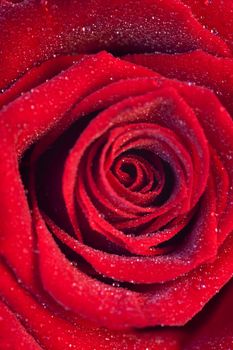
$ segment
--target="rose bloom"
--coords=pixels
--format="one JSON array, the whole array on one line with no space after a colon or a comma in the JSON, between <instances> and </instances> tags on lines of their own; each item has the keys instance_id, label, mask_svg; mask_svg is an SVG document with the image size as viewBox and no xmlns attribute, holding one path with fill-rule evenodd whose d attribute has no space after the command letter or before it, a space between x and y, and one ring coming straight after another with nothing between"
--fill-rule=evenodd
<instances>
[{"instance_id":1,"label":"rose bloom","mask_svg":"<svg viewBox=\"0 0 233 350\"><path fill-rule=\"evenodd\" d=\"M233 106L233 4L231 0L46 0L1 0L0 5L0 91L0 250L0 349L35 350L98 349L171 350L233 350L233 285L230 281L233 273Z\"/></svg>"}]
</instances>

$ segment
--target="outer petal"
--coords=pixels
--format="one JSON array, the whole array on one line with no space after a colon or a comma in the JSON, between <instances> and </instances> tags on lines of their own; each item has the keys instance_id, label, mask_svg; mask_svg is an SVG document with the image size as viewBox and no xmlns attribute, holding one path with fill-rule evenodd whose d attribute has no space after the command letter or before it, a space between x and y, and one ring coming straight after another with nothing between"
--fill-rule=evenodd
<instances>
[{"instance_id":1,"label":"outer petal","mask_svg":"<svg viewBox=\"0 0 233 350\"><path fill-rule=\"evenodd\" d=\"M14 314L4 303L0 301L0 348L6 350L17 350L15 349L22 350L40 350L42 349L32 336L28 333Z\"/></svg>"},{"instance_id":2,"label":"outer petal","mask_svg":"<svg viewBox=\"0 0 233 350\"><path fill-rule=\"evenodd\" d=\"M215 299L211 301L205 310L206 311L195 318L190 324L188 324L186 329L189 333L189 336L185 345L182 349L187 350L211 350L222 349L224 350L233 348L233 321L232 317L233 307L232 297L233 287L233 281L231 281L224 289Z\"/></svg>"},{"instance_id":3,"label":"outer petal","mask_svg":"<svg viewBox=\"0 0 233 350\"><path fill-rule=\"evenodd\" d=\"M30 0L14 4L15 1L5 3L0 9L1 18L0 37L1 66L0 75L1 86L3 87L17 77L28 68L51 57L55 54L61 54L74 52L83 53L92 53L104 49L116 53L143 52L185 52L194 50L199 48L215 54L228 55L230 52L225 42L203 27L192 15L191 10L180 1L174 0L129 0L125 1L121 0L88 0L84 2L77 0L66 2L59 0L40 1Z\"/></svg>"},{"instance_id":4,"label":"outer petal","mask_svg":"<svg viewBox=\"0 0 233 350\"><path fill-rule=\"evenodd\" d=\"M97 327L90 322L86 322L80 317L74 318L73 315L62 309L53 307L34 299L14 278L7 267L1 264L0 269L2 283L0 285L0 293L7 301L16 316L21 319L25 327L31 334L41 345L43 349L50 350L91 350L95 349L112 350L139 350L143 349L158 350L180 350L180 346L182 338L182 331L174 329L158 329L154 331L148 330L143 331L119 332L110 331L106 329ZM7 332L12 324L10 319L14 318L14 324L18 327L18 322L14 315L8 316L8 313L1 316L7 317ZM23 350L39 350L41 347L24 347ZM3 338L3 328L0 328L0 342ZM18 347L2 348L4 349L15 350L22 349ZM30 337L30 345L36 342ZM3 344L7 346L12 345L9 341ZM25 331L24 331L19 330L23 336ZM24 337L19 340L23 341Z\"/></svg>"},{"instance_id":5,"label":"outer petal","mask_svg":"<svg viewBox=\"0 0 233 350\"><path fill-rule=\"evenodd\" d=\"M227 239L224 245L220 250L217 258L214 262L202 266L182 277L176 280L160 285L153 285L149 287L147 292L139 293L122 287L118 288L106 284L88 276L77 269L62 255L40 218L38 216L37 221L37 229L39 240L40 270L44 287L51 295L63 305L73 311L81 314L108 327L115 329L122 329L132 327L143 327L163 324L168 325L183 325L197 313L197 309L201 310L205 304L232 276L233 267L232 254L233 254L232 235Z\"/></svg>"},{"instance_id":6,"label":"outer petal","mask_svg":"<svg viewBox=\"0 0 233 350\"><path fill-rule=\"evenodd\" d=\"M182 2L188 5L192 11L193 14L199 21L201 23L213 33L223 38L232 49L233 47L233 35L232 31L233 21L233 4L231 0L223 0L225 1L217 0L182 0Z\"/></svg>"},{"instance_id":7,"label":"outer petal","mask_svg":"<svg viewBox=\"0 0 233 350\"><path fill-rule=\"evenodd\" d=\"M233 58L224 58L216 57L200 50L194 52L183 54L177 54L173 55L167 54L138 54L125 56L125 59L129 61L149 68L168 78L186 81L190 83L194 83L198 85L205 86L213 90L230 113L233 113L233 104L232 100L233 90Z\"/></svg>"}]
</instances>

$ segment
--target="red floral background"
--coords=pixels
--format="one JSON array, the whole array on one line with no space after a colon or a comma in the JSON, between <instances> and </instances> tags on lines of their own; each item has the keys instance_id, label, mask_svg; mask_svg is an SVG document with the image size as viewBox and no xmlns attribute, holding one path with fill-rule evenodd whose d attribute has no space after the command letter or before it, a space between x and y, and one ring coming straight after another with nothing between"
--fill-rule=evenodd
<instances>
[{"instance_id":1,"label":"red floral background","mask_svg":"<svg viewBox=\"0 0 233 350\"><path fill-rule=\"evenodd\" d=\"M54 0L1 0L0 5L0 86L2 90L0 97L0 251L1 255L0 306L0 349L159 349L164 350L233 349L232 295L233 253L233 102L233 33L233 3L229 0L144 0L128 1L74 0L70 1Z\"/></svg>"}]
</instances>

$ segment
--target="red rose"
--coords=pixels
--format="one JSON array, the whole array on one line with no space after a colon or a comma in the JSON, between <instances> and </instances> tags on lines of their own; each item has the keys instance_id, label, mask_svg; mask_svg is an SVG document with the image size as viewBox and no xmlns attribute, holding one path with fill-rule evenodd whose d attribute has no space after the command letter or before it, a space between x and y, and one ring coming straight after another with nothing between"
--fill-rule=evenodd
<instances>
[{"instance_id":1,"label":"red rose","mask_svg":"<svg viewBox=\"0 0 233 350\"><path fill-rule=\"evenodd\" d=\"M233 69L232 48L233 5L230 1L174 0L85 0L11 1L3 0L0 5L1 21L1 56L0 79L2 91L0 98L1 109L0 130L0 226L1 278L0 349L187 349L233 349L232 294L233 285L229 282L219 296L210 301L233 276L233 121Z\"/></svg>"}]
</instances>

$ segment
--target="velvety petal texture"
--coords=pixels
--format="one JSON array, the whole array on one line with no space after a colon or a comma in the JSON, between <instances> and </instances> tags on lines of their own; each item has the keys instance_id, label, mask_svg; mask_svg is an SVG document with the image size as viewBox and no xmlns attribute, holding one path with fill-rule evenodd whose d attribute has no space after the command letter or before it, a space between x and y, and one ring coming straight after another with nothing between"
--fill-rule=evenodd
<instances>
[{"instance_id":1,"label":"velvety petal texture","mask_svg":"<svg viewBox=\"0 0 233 350\"><path fill-rule=\"evenodd\" d=\"M0 83L2 90L0 97L0 252L1 256L0 309L0 347L4 349L142 349L158 350L229 349L233 346L232 320L228 315L233 306L231 298L233 267L233 95L232 83L233 75L232 41L229 26L221 24L217 12L223 8L222 2L165 0L109 1L94 0L80 1L4 1L0 2L0 49L1 54ZM231 11L231 4L226 1L223 9Z\"/></svg>"}]
</instances>

